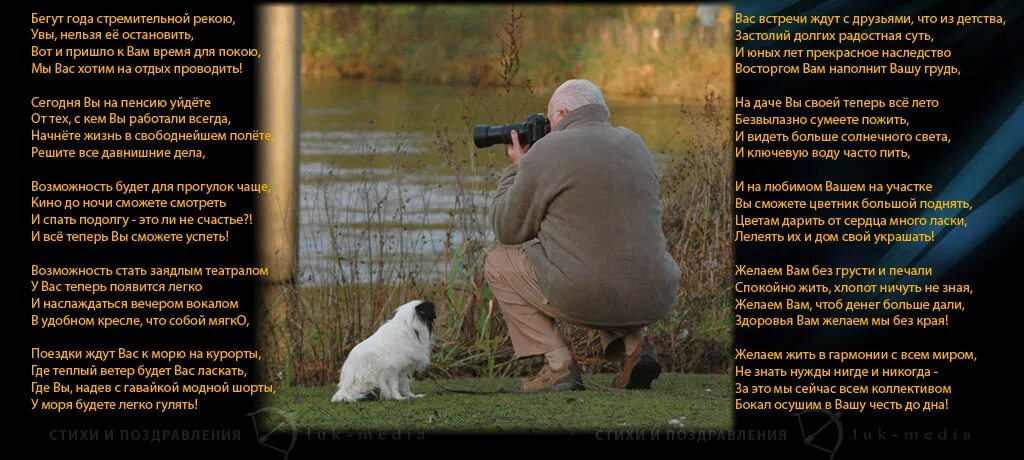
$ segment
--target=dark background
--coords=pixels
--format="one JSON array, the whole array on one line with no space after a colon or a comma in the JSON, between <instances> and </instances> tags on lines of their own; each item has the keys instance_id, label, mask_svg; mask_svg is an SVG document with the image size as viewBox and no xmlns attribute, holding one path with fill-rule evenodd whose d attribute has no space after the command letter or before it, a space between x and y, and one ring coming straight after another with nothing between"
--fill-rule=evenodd
<instances>
[{"instance_id":1,"label":"dark background","mask_svg":"<svg viewBox=\"0 0 1024 460\"><path fill-rule=\"evenodd\" d=\"M232 121L229 127L139 125L81 125L68 130L129 131L248 131L254 126L253 59L158 60L154 58L44 59L47 63L159 65L188 64L232 64L245 61L245 74L219 76L193 75L31 75L31 12L42 14L221 14L235 16L236 26L123 25L116 27L61 25L53 30L185 30L195 37L189 48L254 48L254 10L246 5L232 7L209 4L173 6L144 3L131 6L39 4L10 16L19 41L12 42L11 52L21 59L12 72L25 81L11 90L17 112L11 156L18 159L19 172L12 177L19 206L11 220L18 223L14 244L28 248L28 261L21 259L12 270L19 275L17 309L11 321L30 341L17 346L17 375L29 373L29 348L64 349L252 349L254 328L72 328L44 329L30 326L30 315L117 316L140 314L132 311L93 312L28 310L30 265L48 266L151 267L244 267L253 265L253 226L130 226L124 230L156 232L231 232L230 243L192 245L160 243L123 243L94 245L87 243L28 243L30 230L57 231L53 226L28 227L31 211L46 215L237 215L254 211L250 194L141 194L127 198L211 198L227 200L229 207L199 211L194 209L48 209L30 210L30 181L58 183L254 183L254 146L236 142L195 143L69 142L65 148L202 148L207 158L200 160L135 159L31 159L29 133L33 128L61 132L61 126L31 125L30 113L109 114L176 114L165 109L34 109L30 105L31 98L155 99L176 97L212 99L214 108L181 112L185 114L227 114ZM68 412L59 415L29 410L30 384L19 377L17 409L26 412L28 433L24 440L47 450L56 449L65 453L114 451L117 457L143 452L193 452L203 444L146 441L161 430L212 429L219 436L240 430L242 442L229 448L249 447L252 434L250 397L230 394L200 396L200 412L185 416L149 416L138 413L115 416ZM145 282L204 283L201 293L108 293L97 295L46 293L38 295L45 299L78 298L111 299L238 299L241 312L254 321L255 282L253 278L201 277L160 278L144 277L113 277L96 282ZM128 45L144 48L167 46L161 41L105 42L84 40L40 44L49 47L114 47ZM51 439L78 434L59 430L98 430L101 441L110 429L118 442L55 442ZM222 316L220 312L188 310L163 315ZM116 193L87 193L75 198L126 198ZM137 394L137 399L170 400L192 398ZM43 366L87 365L91 363L48 361ZM173 379L183 384L211 379L185 376ZM151 366L174 366L164 361L147 360L136 363ZM116 229L77 226L65 231L88 231ZM73 193L40 194L48 198L69 198ZM58 148L59 142L35 143L41 147ZM125 383L125 378L110 377L108 383ZM55 380L70 384L76 379L64 376ZM127 442L120 442L122 430L129 430ZM67 281L93 282L86 276ZM141 315L161 315L148 309ZM229 365L207 362L190 365ZM88 400L96 397L73 395Z\"/></svg>"},{"instance_id":2,"label":"dark background","mask_svg":"<svg viewBox=\"0 0 1024 460\"><path fill-rule=\"evenodd\" d=\"M1018 240L1023 223L1019 195L985 204L1024 176L1024 157L1020 153L1020 113L1024 99L1021 3L930 1L898 5L880 1L854 2L778 1L737 3L737 12L749 15L786 14L931 14L1002 14L1008 25L912 27L933 33L935 43L895 46L949 48L962 74L955 78L917 78L859 75L834 78L773 78L742 76L736 79L736 95L750 99L784 97L930 97L942 101L939 110L910 111L911 131L947 132L954 143L908 145L912 160L823 161L745 160L736 162L736 179L751 182L811 181L862 182L932 182L940 192L954 180L981 185L976 197L950 197L972 201L978 221L970 220L966 231L939 234L953 248L968 248L939 263L949 270L928 282L972 284L976 293L967 299L967 312L951 313L950 327L929 329L736 329L737 348L772 350L974 350L979 360L941 368L945 383L955 386L949 413L892 415L842 414L844 439L836 450L836 458L859 458L868 453L946 455L977 452L1009 436L997 423L1016 408L1016 383L1012 377L1016 310L1021 305L1015 271L1021 250ZM193 32L210 47L250 47L254 42L252 9L246 5L135 6L121 7L40 4L11 15L11 53L19 57L12 73L25 80L7 91L17 111L12 152L20 167L9 182L17 202L15 246L27 246L27 261L19 261L12 270L19 274L17 310L29 305L29 266L91 265L104 266L204 266L252 264L252 233L233 226L231 244L193 248L113 245L95 247L22 243L30 231L29 182L253 182L253 145L224 143L202 146L208 158L200 162L156 160L34 160L29 158L30 97L154 98L183 95L207 97L233 118L232 130L242 131L254 119L252 74L225 77L43 76L30 74L30 11L58 14L116 12L231 14L238 24L233 28L207 27ZM249 415L255 408L250 398L225 395L203 398L200 413L184 416L143 416L51 415L29 410L29 383L19 376L21 390L13 402L27 418L21 442L50 454L103 453L117 457L213 452L280 459L282 454L259 444ZM252 329L205 331L201 329L132 330L70 329L42 330L29 326L29 313L20 313L11 323L30 341L12 349L22 359L15 375L29 372L28 347L130 348L134 344L172 348L236 347L253 343ZM726 434L711 435L709 441L674 445L673 455L746 450L806 458L828 458L828 453L804 446L796 417L788 414L760 415L738 412L737 430L787 430L786 441L723 440ZM876 266L890 248L880 245L790 246L744 244L737 249L738 264ZM237 430L238 442L54 442L54 429L129 430L198 429ZM296 433L297 444L290 457L299 459L322 449L332 455L353 454L349 446L383 449L385 444L348 437L320 442L317 434ZM239 297L243 312L252 313L254 281L203 280L206 288L199 298ZM947 440L928 442L894 438L853 441L853 429L866 432L947 434ZM956 177L973 161L991 164L992 149L1010 149L1009 161L1000 167L970 169L966 176ZM239 194L227 196L236 207L216 213L240 214L251 209L251 202ZM543 437L547 441L579 443L595 439L591 435L566 439ZM993 137L1006 122L1011 124L1011 136ZM288 438L280 434L268 442L286 447ZM461 439L493 445L494 437ZM744 31L769 31L770 27L745 26ZM428 444L449 438L429 437ZM42 210L60 216L65 210ZM818 427L824 418L807 422ZM917 261L928 248L913 256Z\"/></svg>"},{"instance_id":3,"label":"dark background","mask_svg":"<svg viewBox=\"0 0 1024 460\"><path fill-rule=\"evenodd\" d=\"M917 49L938 48L953 51L948 63L961 68L960 77L921 78L887 75L789 76L771 79L755 76L738 76L735 94L751 99L794 97L805 98L939 99L939 109L904 111L876 110L872 115L895 113L910 118L910 127L769 127L769 132L948 132L953 144L906 144L871 146L867 148L904 148L912 154L911 160L737 160L736 179L763 183L831 181L841 183L934 183L935 193L917 197L932 199L947 190L980 190L976 195L955 191L945 198L970 200L973 211L943 215L968 216L968 227L956 231L936 228L936 242L929 245L841 244L738 244L736 264L761 265L882 267L890 250L905 255L905 266L934 265L937 274L925 283L971 284L974 296L918 296L917 300L965 300L966 312L950 312L950 326L929 329L852 327L769 329L736 328L736 347L764 350L823 351L975 351L978 361L953 363L893 361L895 367L929 367L941 373L936 379L888 378L877 383L940 384L954 386L948 413L841 414L844 436L836 457L859 458L867 454L928 451L928 455L972 452L1001 438L994 415L1013 405L1014 391L1001 372L1014 364L1005 354L1013 344L1018 289L1013 270L1020 254L1021 200L1019 182L1024 174L1024 156L1019 154L1024 91L1020 61L1022 4L995 2L918 2L896 5L891 2L754 2L737 4L737 11L749 15L891 15L964 15L982 14L1003 15L1007 26L874 26L869 31L926 31L936 38L934 43L882 42L840 45L847 49L861 46ZM796 425L795 416L766 416L740 412L736 418L740 427L783 427ZM810 215L835 216L921 216L927 211L833 210ZM846 199L864 194L757 194L746 194L746 199L785 198ZM773 28L753 24L743 31L821 31L860 30L835 26L830 29L795 25ZM825 296L864 300L881 300L879 294ZM845 283L834 279L796 278L795 283ZM819 60L815 65L862 64L854 60ZM751 114L794 114L793 110L757 111L737 109ZM800 115L843 113L829 109L802 110ZM937 439L944 433L947 439L930 442L907 440L916 435L923 440L929 433ZM832 48L833 42L811 42L794 46ZM847 361L846 367L871 367L879 362ZM784 143L753 148L815 148ZM904 401L916 398L912 395L894 395L881 399ZM834 367L840 364L803 362L804 367ZM1006 189L1013 199L988 201ZM827 420L819 413L809 425L819 426ZM772 282L775 278L746 278L745 282ZM825 452L806 453L803 446L792 453L827 456ZM897 60L902 64L932 64L926 61ZM903 233L903 228L887 228L874 231ZM746 216L768 215L754 210L743 210ZM851 148L839 143L817 148ZM952 439L969 435L973 443ZM868 114L868 110L850 110L850 114ZM848 384L872 384L869 378ZM749 295L753 298L770 299L771 295ZM822 445L837 442L823 436ZM998 167L1000 157L1011 159ZM855 429L862 439L852 440ZM799 434L789 439L800 444ZM894 195L895 200L913 195ZM747 48L763 47L749 42Z\"/></svg>"}]
</instances>

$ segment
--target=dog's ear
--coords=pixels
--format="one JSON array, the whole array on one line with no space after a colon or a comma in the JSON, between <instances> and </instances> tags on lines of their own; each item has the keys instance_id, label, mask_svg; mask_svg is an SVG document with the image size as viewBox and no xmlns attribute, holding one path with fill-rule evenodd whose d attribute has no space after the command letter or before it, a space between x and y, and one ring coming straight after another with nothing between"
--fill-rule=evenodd
<instances>
[{"instance_id":1,"label":"dog's ear","mask_svg":"<svg viewBox=\"0 0 1024 460\"><path fill-rule=\"evenodd\" d=\"M436 317L435 305L430 300L424 301L415 307L416 313L420 318L434 320Z\"/></svg>"},{"instance_id":2,"label":"dog's ear","mask_svg":"<svg viewBox=\"0 0 1024 460\"><path fill-rule=\"evenodd\" d=\"M432 333L433 324L436 317L435 305L427 299L415 307L416 316L424 323L427 325L429 331Z\"/></svg>"}]
</instances>

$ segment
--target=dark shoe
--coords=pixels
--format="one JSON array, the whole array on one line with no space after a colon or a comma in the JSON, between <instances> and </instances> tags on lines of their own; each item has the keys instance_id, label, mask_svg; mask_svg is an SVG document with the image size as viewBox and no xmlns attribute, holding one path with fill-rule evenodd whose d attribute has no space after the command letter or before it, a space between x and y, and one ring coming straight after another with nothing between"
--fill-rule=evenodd
<instances>
[{"instance_id":1,"label":"dark shoe","mask_svg":"<svg viewBox=\"0 0 1024 460\"><path fill-rule=\"evenodd\" d=\"M652 381L658 378L661 371L661 367L657 359L653 345L645 341L634 353L625 356L624 363L622 370L618 373L613 381L612 386L618 389L650 389Z\"/></svg>"},{"instance_id":2,"label":"dark shoe","mask_svg":"<svg viewBox=\"0 0 1024 460\"><path fill-rule=\"evenodd\" d=\"M573 361L556 371L551 369L546 362L537 375L530 379L522 379L520 386L520 392L525 393L532 393L554 391L577 391L585 389L579 368L575 362Z\"/></svg>"}]
</instances>

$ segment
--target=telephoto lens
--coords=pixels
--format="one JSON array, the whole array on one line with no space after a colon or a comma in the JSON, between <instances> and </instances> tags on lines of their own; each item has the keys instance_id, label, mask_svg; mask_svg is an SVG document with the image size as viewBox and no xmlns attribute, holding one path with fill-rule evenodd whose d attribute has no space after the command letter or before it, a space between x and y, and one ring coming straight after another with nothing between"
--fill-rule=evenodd
<instances>
[{"instance_id":1,"label":"telephoto lens","mask_svg":"<svg viewBox=\"0 0 1024 460\"><path fill-rule=\"evenodd\" d=\"M511 131L515 130L518 134L520 145L531 145L550 132L550 122L543 113L529 115L525 122L494 126L488 125L478 125L474 127L473 134L474 142L477 148L484 148L498 144L512 145Z\"/></svg>"}]
</instances>

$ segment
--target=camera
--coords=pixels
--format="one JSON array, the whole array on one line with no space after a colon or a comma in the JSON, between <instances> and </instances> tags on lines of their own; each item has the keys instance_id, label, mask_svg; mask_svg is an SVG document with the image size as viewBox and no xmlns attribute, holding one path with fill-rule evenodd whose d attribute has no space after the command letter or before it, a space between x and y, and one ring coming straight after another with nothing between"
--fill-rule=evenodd
<instances>
[{"instance_id":1,"label":"camera","mask_svg":"<svg viewBox=\"0 0 1024 460\"><path fill-rule=\"evenodd\" d=\"M512 144L511 131L515 130L518 134L520 145L529 145L534 143L550 132L550 122L543 113L528 115L525 122L507 124L498 126L482 125L475 126L473 132L474 142L477 148L483 148L498 144Z\"/></svg>"}]
</instances>

